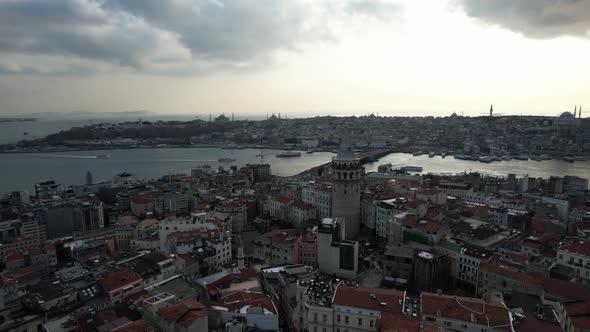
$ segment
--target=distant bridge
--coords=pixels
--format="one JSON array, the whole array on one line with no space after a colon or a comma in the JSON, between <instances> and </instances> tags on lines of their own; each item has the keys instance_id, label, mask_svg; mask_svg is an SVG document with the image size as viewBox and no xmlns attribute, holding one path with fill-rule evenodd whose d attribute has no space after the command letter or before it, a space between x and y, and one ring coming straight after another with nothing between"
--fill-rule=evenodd
<instances>
[{"instance_id":1,"label":"distant bridge","mask_svg":"<svg viewBox=\"0 0 590 332\"><path fill-rule=\"evenodd\" d=\"M362 153L357 155L360 160L361 164L364 164L376 161L380 158L389 154L396 152L391 148L389 149L383 149L368 151ZM308 175L319 175L327 167L332 163L328 162L317 166L313 167L295 175L292 177L304 177Z\"/></svg>"}]
</instances>

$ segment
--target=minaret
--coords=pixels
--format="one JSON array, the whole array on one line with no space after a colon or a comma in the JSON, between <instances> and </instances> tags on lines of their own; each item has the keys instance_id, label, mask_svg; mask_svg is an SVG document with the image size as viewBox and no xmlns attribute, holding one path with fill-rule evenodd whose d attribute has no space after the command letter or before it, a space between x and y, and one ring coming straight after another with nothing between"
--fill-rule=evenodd
<instances>
[{"instance_id":1,"label":"minaret","mask_svg":"<svg viewBox=\"0 0 590 332\"><path fill-rule=\"evenodd\" d=\"M346 139L343 139L337 156L332 161L332 177L334 181L332 216L344 218L346 235L346 239L354 239L358 238L360 227L360 184L364 171L359 158L356 157L351 146Z\"/></svg>"},{"instance_id":2,"label":"minaret","mask_svg":"<svg viewBox=\"0 0 590 332\"><path fill-rule=\"evenodd\" d=\"M490 105L489 116L492 117L493 115L493 105Z\"/></svg>"},{"instance_id":3,"label":"minaret","mask_svg":"<svg viewBox=\"0 0 590 332\"><path fill-rule=\"evenodd\" d=\"M237 261L237 266L240 270L245 268L245 256L243 248L243 243L241 237L240 237L238 241L239 241L239 245L237 251L237 257L236 255Z\"/></svg>"},{"instance_id":4,"label":"minaret","mask_svg":"<svg viewBox=\"0 0 590 332\"><path fill-rule=\"evenodd\" d=\"M582 110L582 106L580 106L578 114L579 118L581 119Z\"/></svg>"},{"instance_id":5,"label":"minaret","mask_svg":"<svg viewBox=\"0 0 590 332\"><path fill-rule=\"evenodd\" d=\"M576 118L577 114L577 106L575 106L574 111L574 120Z\"/></svg>"}]
</instances>

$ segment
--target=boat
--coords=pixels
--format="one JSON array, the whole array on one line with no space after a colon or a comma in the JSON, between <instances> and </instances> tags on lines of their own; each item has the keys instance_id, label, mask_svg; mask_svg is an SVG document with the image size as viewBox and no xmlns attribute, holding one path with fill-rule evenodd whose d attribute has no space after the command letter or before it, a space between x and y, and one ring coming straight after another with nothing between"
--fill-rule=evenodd
<instances>
[{"instance_id":1,"label":"boat","mask_svg":"<svg viewBox=\"0 0 590 332\"><path fill-rule=\"evenodd\" d=\"M503 157L502 155L501 160L505 161L509 161L513 158L511 156L507 155L504 156Z\"/></svg>"},{"instance_id":2,"label":"boat","mask_svg":"<svg viewBox=\"0 0 590 332\"><path fill-rule=\"evenodd\" d=\"M517 155L513 157L515 158L513 159L520 160L525 160L525 161L529 159L530 158L526 155Z\"/></svg>"},{"instance_id":3,"label":"boat","mask_svg":"<svg viewBox=\"0 0 590 332\"><path fill-rule=\"evenodd\" d=\"M422 172L423 168L419 166L405 166L401 168L408 172Z\"/></svg>"},{"instance_id":4,"label":"boat","mask_svg":"<svg viewBox=\"0 0 590 332\"><path fill-rule=\"evenodd\" d=\"M412 154L414 156L420 156L424 153L421 151L417 151Z\"/></svg>"},{"instance_id":5,"label":"boat","mask_svg":"<svg viewBox=\"0 0 590 332\"><path fill-rule=\"evenodd\" d=\"M478 162L490 163L494 161L496 159L492 156L483 156L478 159L480 161Z\"/></svg>"},{"instance_id":6,"label":"boat","mask_svg":"<svg viewBox=\"0 0 590 332\"><path fill-rule=\"evenodd\" d=\"M111 158L111 155L109 154L99 154L101 155L97 155L96 158L99 159L106 159Z\"/></svg>"},{"instance_id":7,"label":"boat","mask_svg":"<svg viewBox=\"0 0 590 332\"><path fill-rule=\"evenodd\" d=\"M436 154L434 152L430 152L428 156L430 157L428 158L433 158Z\"/></svg>"},{"instance_id":8,"label":"boat","mask_svg":"<svg viewBox=\"0 0 590 332\"><path fill-rule=\"evenodd\" d=\"M572 157L563 157L562 160L567 162L572 163L574 162L574 158Z\"/></svg>"},{"instance_id":9,"label":"boat","mask_svg":"<svg viewBox=\"0 0 590 332\"><path fill-rule=\"evenodd\" d=\"M542 159L543 160L550 160L551 158L551 156L546 154L544 154L540 156Z\"/></svg>"},{"instance_id":10,"label":"boat","mask_svg":"<svg viewBox=\"0 0 590 332\"><path fill-rule=\"evenodd\" d=\"M301 157L301 152L298 152L288 151L286 152L280 153L275 156L281 158L290 157Z\"/></svg>"},{"instance_id":11,"label":"boat","mask_svg":"<svg viewBox=\"0 0 590 332\"><path fill-rule=\"evenodd\" d=\"M540 156L536 155L532 155L531 158L531 160L537 161L541 161L544 159Z\"/></svg>"},{"instance_id":12,"label":"boat","mask_svg":"<svg viewBox=\"0 0 590 332\"><path fill-rule=\"evenodd\" d=\"M442 158L446 158L446 153L443 152L441 155Z\"/></svg>"},{"instance_id":13,"label":"boat","mask_svg":"<svg viewBox=\"0 0 590 332\"><path fill-rule=\"evenodd\" d=\"M220 158L219 157L218 162L233 162L237 160L235 158L231 158L227 157L229 158Z\"/></svg>"}]
</instances>

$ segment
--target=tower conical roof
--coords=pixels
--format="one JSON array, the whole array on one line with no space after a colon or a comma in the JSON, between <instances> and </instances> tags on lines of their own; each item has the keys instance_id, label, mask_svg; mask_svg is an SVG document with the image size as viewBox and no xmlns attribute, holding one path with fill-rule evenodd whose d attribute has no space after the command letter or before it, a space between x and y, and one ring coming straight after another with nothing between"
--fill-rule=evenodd
<instances>
[{"instance_id":1,"label":"tower conical roof","mask_svg":"<svg viewBox=\"0 0 590 332\"><path fill-rule=\"evenodd\" d=\"M336 157L335 160L342 161L353 161L357 159L355 155L351 145L346 138L343 138L338 152Z\"/></svg>"}]
</instances>

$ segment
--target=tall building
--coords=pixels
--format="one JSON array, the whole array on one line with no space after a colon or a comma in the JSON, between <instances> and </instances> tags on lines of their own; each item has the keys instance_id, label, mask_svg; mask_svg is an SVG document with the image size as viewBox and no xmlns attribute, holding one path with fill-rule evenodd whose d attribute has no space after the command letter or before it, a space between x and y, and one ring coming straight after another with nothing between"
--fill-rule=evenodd
<instances>
[{"instance_id":1,"label":"tall building","mask_svg":"<svg viewBox=\"0 0 590 332\"><path fill-rule=\"evenodd\" d=\"M335 218L324 218L318 228L317 241L317 255L319 270L323 273L340 277L353 279L356 278L358 267L358 262L359 248L358 241L345 240L344 235L347 227L341 219Z\"/></svg>"},{"instance_id":2,"label":"tall building","mask_svg":"<svg viewBox=\"0 0 590 332\"><path fill-rule=\"evenodd\" d=\"M332 210L333 217L343 218L346 225L346 239L357 239L360 229L360 183L364 170L361 164L360 159L355 156L351 146L343 141L337 156L332 160L332 175L334 182L334 188Z\"/></svg>"}]
</instances>

